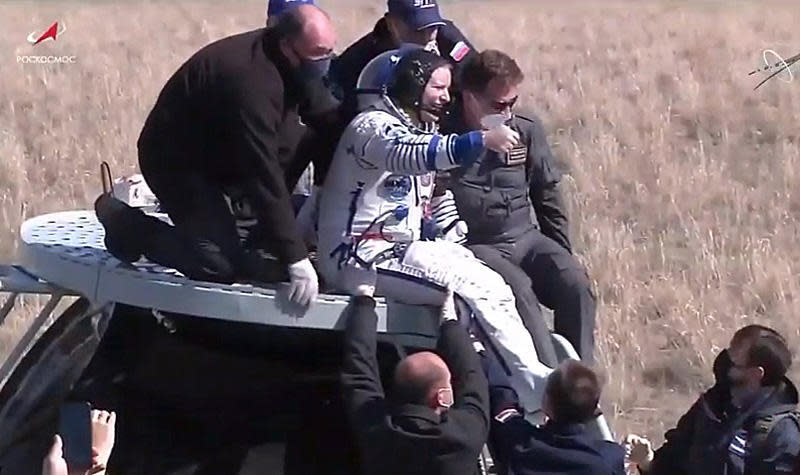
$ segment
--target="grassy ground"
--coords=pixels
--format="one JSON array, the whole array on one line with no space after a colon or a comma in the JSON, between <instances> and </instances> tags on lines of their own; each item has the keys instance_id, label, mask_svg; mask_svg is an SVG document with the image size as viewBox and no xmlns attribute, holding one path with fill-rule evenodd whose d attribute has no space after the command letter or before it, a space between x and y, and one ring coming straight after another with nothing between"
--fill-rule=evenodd
<instances>
[{"instance_id":1,"label":"grassy ground","mask_svg":"<svg viewBox=\"0 0 800 475\"><path fill-rule=\"evenodd\" d=\"M499 0L445 3L444 9L479 47L497 47L515 56L527 74L522 105L543 117L555 152L565 169L574 244L595 283L599 302L598 358L607 378L604 408L618 434L634 431L659 439L709 380L712 358L740 325L759 321L785 332L795 348L800 339L796 317L800 295L800 251L797 246L800 209L800 127L800 83L771 82L753 92L757 79L746 74L760 64L763 49L771 48L788 57L800 51L800 34L792 21L800 16L800 6L789 3L675 2L553 3ZM99 190L98 167L101 160L110 160L117 176L136 171L135 142L144 118L166 78L195 50L217 38L263 25L264 2L117 2L0 2L0 63L0 260L14 260L18 225L27 217L49 211L88 207ZM327 0L340 32L340 49L365 32L383 9L380 1ZM24 39L30 31L44 27L59 19L68 27L62 38L32 48ZM17 64L15 56L25 54L76 54L77 64L47 65ZM0 355L25 326L25 311L0 328Z\"/></svg>"}]
</instances>

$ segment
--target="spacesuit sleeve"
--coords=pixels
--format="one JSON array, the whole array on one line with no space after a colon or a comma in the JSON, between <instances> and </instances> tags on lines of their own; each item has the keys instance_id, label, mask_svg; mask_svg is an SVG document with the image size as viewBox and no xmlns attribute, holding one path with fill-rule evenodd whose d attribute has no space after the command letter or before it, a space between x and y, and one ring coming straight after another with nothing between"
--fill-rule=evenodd
<instances>
[{"instance_id":1,"label":"spacesuit sleeve","mask_svg":"<svg viewBox=\"0 0 800 475\"><path fill-rule=\"evenodd\" d=\"M387 113L378 112L366 114L354 124L358 131L356 143L349 145L351 153L359 154L362 160L378 168L392 172L413 175L421 175L434 171L454 168L463 163L474 161L483 149L483 141L481 132L470 132L462 135L452 134L445 135L414 132L399 120Z\"/></svg>"}]
</instances>

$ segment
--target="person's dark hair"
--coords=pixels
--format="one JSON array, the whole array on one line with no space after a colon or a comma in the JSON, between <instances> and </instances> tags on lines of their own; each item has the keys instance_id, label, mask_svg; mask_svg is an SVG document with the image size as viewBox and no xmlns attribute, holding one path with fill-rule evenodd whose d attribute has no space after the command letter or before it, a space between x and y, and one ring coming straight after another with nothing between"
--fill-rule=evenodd
<instances>
[{"instance_id":1,"label":"person's dark hair","mask_svg":"<svg viewBox=\"0 0 800 475\"><path fill-rule=\"evenodd\" d=\"M389 96L404 106L416 106L433 72L441 67L452 67L449 61L436 54L420 48L412 50L405 54L396 66L392 77L389 82L387 92Z\"/></svg>"},{"instance_id":2,"label":"person's dark hair","mask_svg":"<svg viewBox=\"0 0 800 475\"><path fill-rule=\"evenodd\" d=\"M484 92L492 79L497 79L508 85L516 85L520 83L524 80L524 75L514 59L499 50L487 49L472 57L462 68L459 76L461 88L467 90L480 93Z\"/></svg>"},{"instance_id":3,"label":"person's dark hair","mask_svg":"<svg viewBox=\"0 0 800 475\"><path fill-rule=\"evenodd\" d=\"M764 370L762 381L762 386L775 386L781 382L791 365L792 356L785 339L776 330L760 325L748 325L738 330L733 337L733 343L742 343L748 345L747 364L751 366L761 366Z\"/></svg>"},{"instance_id":4,"label":"person's dark hair","mask_svg":"<svg viewBox=\"0 0 800 475\"><path fill-rule=\"evenodd\" d=\"M545 390L549 404L553 412L552 416L555 421L562 423L583 423L588 421L596 415L601 392L601 385L598 377L592 369L576 360L566 360L548 377Z\"/></svg>"}]
</instances>

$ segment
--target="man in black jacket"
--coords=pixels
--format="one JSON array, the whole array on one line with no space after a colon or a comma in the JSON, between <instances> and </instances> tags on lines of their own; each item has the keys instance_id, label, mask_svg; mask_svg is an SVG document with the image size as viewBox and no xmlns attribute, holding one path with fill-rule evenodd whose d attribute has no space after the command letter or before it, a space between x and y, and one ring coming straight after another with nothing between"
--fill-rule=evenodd
<instances>
[{"instance_id":1,"label":"man in black jacket","mask_svg":"<svg viewBox=\"0 0 800 475\"><path fill-rule=\"evenodd\" d=\"M587 430L586 423L596 417L601 391L599 379L591 369L576 360L565 360L548 378L545 389L543 408L548 418L547 423L540 427L534 426L524 419L520 410L516 393L511 387L503 370L489 352L481 351L481 361L488 376L492 422L490 439L500 474L529 475L624 475L624 449L614 442L598 439Z\"/></svg>"},{"instance_id":2,"label":"man in black jacket","mask_svg":"<svg viewBox=\"0 0 800 475\"><path fill-rule=\"evenodd\" d=\"M97 214L106 229L108 250L123 261L134 262L143 254L152 261L173 268L194 279L228 283L242 279L262 281L290 280L290 299L305 306L317 295L317 277L295 223L289 192L307 163L296 163L295 152L303 132L300 117L308 125L322 128L339 105L322 82L335 44L335 31L326 13L311 5L300 5L282 14L275 26L228 37L208 45L192 56L166 83L146 121L138 141L140 167L144 177L175 226L170 226L105 195L96 202Z\"/></svg>"},{"instance_id":3,"label":"man in black jacket","mask_svg":"<svg viewBox=\"0 0 800 475\"><path fill-rule=\"evenodd\" d=\"M371 297L375 287L376 272L349 265L344 278L355 291L345 332L345 349L341 380L346 411L361 451L362 473L366 475L403 474L469 475L477 473L477 459L486 439L489 425L487 383L466 331L456 318L451 294L448 299L443 312L445 320L442 325L436 354L428 352L415 353L399 363L395 371L392 397L388 401L382 386L376 356L376 334L377 316L374 310L375 302Z\"/></svg>"},{"instance_id":4,"label":"man in black jacket","mask_svg":"<svg viewBox=\"0 0 800 475\"><path fill-rule=\"evenodd\" d=\"M344 98L352 98L360 74L367 63L382 53L399 48L403 43L417 44L434 50L457 66L475 54L474 48L461 31L450 21L442 18L435 0L387 0L387 13L376 24L373 30L358 40L332 61L331 68L331 78Z\"/></svg>"},{"instance_id":5,"label":"man in black jacket","mask_svg":"<svg viewBox=\"0 0 800 475\"><path fill-rule=\"evenodd\" d=\"M593 361L594 331L596 303L586 272L572 254L565 206L558 185L561 178L546 139L546 135L539 118L512 114L524 76L513 58L497 50L484 50L462 66L462 101L442 129L453 134L482 127L485 117L495 115L520 134L521 143L507 154L487 152L472 167L452 172L448 188L453 192L458 213L468 227L467 244L476 256L503 276L514 292L519 310L534 338L550 338L540 313L539 301L555 311L555 332L565 335L585 363ZM536 344L543 362L553 365L554 356L548 355L543 344Z\"/></svg>"},{"instance_id":6,"label":"man in black jacket","mask_svg":"<svg viewBox=\"0 0 800 475\"><path fill-rule=\"evenodd\" d=\"M791 473L794 461L800 449L800 430L797 411L798 395L796 388L785 376L791 362L791 354L782 336L773 330L759 325L751 325L741 329L734 334L728 349L722 352L715 362L716 385L700 397L674 428L667 432L663 446L653 453L648 440L634 435L628 437L630 460L639 467L640 472L647 475L765 475Z\"/></svg>"}]
</instances>

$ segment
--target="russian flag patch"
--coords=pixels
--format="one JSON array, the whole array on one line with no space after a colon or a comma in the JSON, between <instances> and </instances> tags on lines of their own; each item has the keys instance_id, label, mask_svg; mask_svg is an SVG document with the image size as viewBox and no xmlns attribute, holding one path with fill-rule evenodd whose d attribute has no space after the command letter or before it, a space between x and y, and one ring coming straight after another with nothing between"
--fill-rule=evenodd
<instances>
[{"instance_id":1,"label":"russian flag patch","mask_svg":"<svg viewBox=\"0 0 800 475\"><path fill-rule=\"evenodd\" d=\"M453 48L450 53L451 58L456 62L460 62L470 51L470 47L463 41L459 41Z\"/></svg>"}]
</instances>

